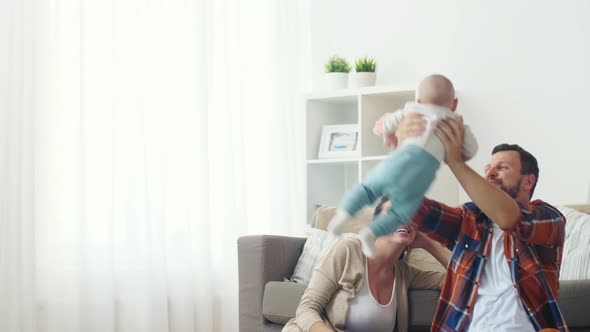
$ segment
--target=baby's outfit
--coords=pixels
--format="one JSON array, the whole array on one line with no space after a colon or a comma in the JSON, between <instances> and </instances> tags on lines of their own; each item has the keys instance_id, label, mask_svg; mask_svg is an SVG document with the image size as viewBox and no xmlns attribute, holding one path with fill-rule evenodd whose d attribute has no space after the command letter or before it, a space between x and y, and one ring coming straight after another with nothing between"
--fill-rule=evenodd
<instances>
[{"instance_id":1,"label":"baby's outfit","mask_svg":"<svg viewBox=\"0 0 590 332\"><path fill-rule=\"evenodd\" d=\"M387 196L391 202L391 208L384 214L376 216L372 223L359 232L364 252L368 257L373 257L375 253L374 244L376 237L390 234L401 225L409 223L415 214L425 194L434 180L438 169L445 156L445 149L443 144L433 132L440 120L447 118L457 119L458 115L445 107L429 104L422 104L411 102L405 104L404 109L386 115L383 124L383 136L396 131L398 125L405 115L412 113L422 114L427 122L425 131L420 136L407 138L399 148L391 152L389 156L370 171L363 183L356 185L344 198L336 214L329 224L329 231L336 235L341 234L343 227L349 219L365 206L373 204L376 200L383 196ZM466 159L470 159L476 154L478 147L476 140L468 125L464 125L464 135L463 154Z\"/></svg>"}]
</instances>

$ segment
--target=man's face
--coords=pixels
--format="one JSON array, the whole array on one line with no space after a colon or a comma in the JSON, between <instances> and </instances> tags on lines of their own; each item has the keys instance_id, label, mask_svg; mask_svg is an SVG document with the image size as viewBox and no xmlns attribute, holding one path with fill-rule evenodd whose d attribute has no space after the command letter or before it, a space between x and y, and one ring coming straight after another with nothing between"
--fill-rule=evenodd
<instances>
[{"instance_id":1,"label":"man's face","mask_svg":"<svg viewBox=\"0 0 590 332\"><path fill-rule=\"evenodd\" d=\"M522 187L523 177L521 173L521 168L520 155L515 151L502 151L494 154L491 158L490 163L485 166L484 172L484 176L487 181L499 187L511 197L516 199L520 192Z\"/></svg>"}]
</instances>

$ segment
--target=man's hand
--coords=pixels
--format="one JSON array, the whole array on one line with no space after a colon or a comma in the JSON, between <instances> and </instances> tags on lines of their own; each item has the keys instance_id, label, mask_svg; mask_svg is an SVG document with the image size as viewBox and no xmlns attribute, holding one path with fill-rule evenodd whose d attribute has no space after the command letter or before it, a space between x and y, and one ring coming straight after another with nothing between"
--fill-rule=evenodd
<instances>
[{"instance_id":1,"label":"man's hand","mask_svg":"<svg viewBox=\"0 0 590 332\"><path fill-rule=\"evenodd\" d=\"M489 183L464 162L462 155L463 137L464 133L463 128L463 121L460 116L458 119L454 120L447 119L440 122L435 130L435 134L440 138L445 148L445 161L465 191L475 204L483 212L495 223L503 229L510 229L520 220L521 214L520 209L516 201L500 188Z\"/></svg>"},{"instance_id":2,"label":"man's hand","mask_svg":"<svg viewBox=\"0 0 590 332\"><path fill-rule=\"evenodd\" d=\"M450 166L455 164L464 162L463 151L464 130L463 119L460 115L458 119L444 119L439 122L435 131L436 136L441 140L445 148L445 163Z\"/></svg>"},{"instance_id":3,"label":"man's hand","mask_svg":"<svg viewBox=\"0 0 590 332\"><path fill-rule=\"evenodd\" d=\"M425 131L427 122L421 114L417 113L408 113L402 120L399 124L395 133L395 135L397 138L397 146L401 145L406 138L411 137L416 137L421 135Z\"/></svg>"}]
</instances>

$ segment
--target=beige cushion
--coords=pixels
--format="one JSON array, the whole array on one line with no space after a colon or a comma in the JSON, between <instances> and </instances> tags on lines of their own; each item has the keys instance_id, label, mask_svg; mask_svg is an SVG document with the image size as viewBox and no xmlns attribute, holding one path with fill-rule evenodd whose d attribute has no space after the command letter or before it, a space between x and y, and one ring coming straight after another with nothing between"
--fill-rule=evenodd
<instances>
[{"instance_id":1,"label":"beige cushion","mask_svg":"<svg viewBox=\"0 0 590 332\"><path fill-rule=\"evenodd\" d=\"M425 271L429 271L446 272L446 268L442 265L429 253L423 249L417 248L411 250L405 258L406 262L411 265Z\"/></svg>"},{"instance_id":2,"label":"beige cushion","mask_svg":"<svg viewBox=\"0 0 590 332\"><path fill-rule=\"evenodd\" d=\"M405 259L408 263L418 268L428 271L436 271L445 272L446 270L433 256L423 249L412 249ZM345 233L357 233L364 226L370 223L373 219L374 207L368 207L361 210L346 226L344 230ZM320 229L327 229L327 226L334 215L336 211L335 207L324 206L317 208L314 226Z\"/></svg>"},{"instance_id":3,"label":"beige cushion","mask_svg":"<svg viewBox=\"0 0 590 332\"><path fill-rule=\"evenodd\" d=\"M565 205L565 206L579 211L588 214L590 214L590 204L567 204L569 205Z\"/></svg>"},{"instance_id":4,"label":"beige cushion","mask_svg":"<svg viewBox=\"0 0 590 332\"><path fill-rule=\"evenodd\" d=\"M283 282L271 281L266 284L264 292L262 312L264 317L271 322L279 324L286 324L288 320L294 317L301 298L307 287L306 283Z\"/></svg>"},{"instance_id":5,"label":"beige cushion","mask_svg":"<svg viewBox=\"0 0 590 332\"><path fill-rule=\"evenodd\" d=\"M374 211L374 207L367 207L359 211L346 226L343 231L343 233L357 233L365 225L369 224L372 220ZM327 227L330 221L336 212L336 207L322 206L316 210L315 218L314 227L318 229L327 230Z\"/></svg>"}]
</instances>

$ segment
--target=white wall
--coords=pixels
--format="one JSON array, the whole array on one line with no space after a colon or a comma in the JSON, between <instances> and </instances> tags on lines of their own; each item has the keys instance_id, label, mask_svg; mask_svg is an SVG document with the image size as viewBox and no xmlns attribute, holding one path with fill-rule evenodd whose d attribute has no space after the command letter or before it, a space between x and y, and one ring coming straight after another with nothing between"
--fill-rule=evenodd
<instances>
[{"instance_id":1,"label":"white wall","mask_svg":"<svg viewBox=\"0 0 590 332\"><path fill-rule=\"evenodd\" d=\"M460 104L459 111L474 130L480 143L480 152L470 164L479 172L488 160L491 149L498 143L519 143L538 158L541 170L539 183L535 196L556 204L586 202L590 188L590 117L590 30L590 1L581 0L555 1L522 0L518 1L451 1L429 0L418 1L338 0L312 0L312 23L311 28L313 89L323 89L323 64L330 55L337 53L352 61L356 57L368 55L378 61L378 84L389 85L405 84L414 85L424 76L431 73L443 73L453 80L459 92ZM460 201L468 200L467 196L461 191Z\"/></svg>"}]
</instances>

